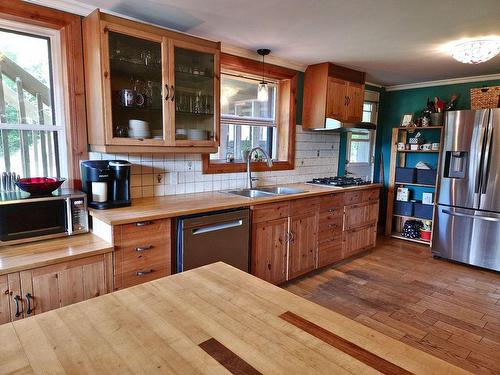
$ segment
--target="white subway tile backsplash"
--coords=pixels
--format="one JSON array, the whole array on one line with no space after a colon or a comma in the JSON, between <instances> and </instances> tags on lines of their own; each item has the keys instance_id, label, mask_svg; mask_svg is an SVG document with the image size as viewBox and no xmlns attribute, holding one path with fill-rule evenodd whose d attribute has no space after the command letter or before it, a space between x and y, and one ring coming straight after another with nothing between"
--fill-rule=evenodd
<instances>
[{"instance_id":1,"label":"white subway tile backsplash","mask_svg":"<svg viewBox=\"0 0 500 375\"><path fill-rule=\"evenodd\" d=\"M201 155L191 154L123 154L115 155L90 152L89 159L97 160L123 159L132 162L131 173L131 198L147 197L233 189L246 187L246 173L210 174L203 174ZM296 140L296 151L295 170L289 171L255 172L254 176L259 178L257 186L271 185L304 182L316 177L333 176L337 175L339 146L340 139L338 134L330 133L304 132L299 124L297 125Z\"/></svg>"}]
</instances>

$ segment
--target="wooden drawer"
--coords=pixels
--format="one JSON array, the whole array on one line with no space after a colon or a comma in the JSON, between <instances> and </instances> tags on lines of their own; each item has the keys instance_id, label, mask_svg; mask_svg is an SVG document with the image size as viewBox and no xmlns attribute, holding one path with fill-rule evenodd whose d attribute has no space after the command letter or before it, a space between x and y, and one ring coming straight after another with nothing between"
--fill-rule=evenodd
<instances>
[{"instance_id":1,"label":"wooden drawer","mask_svg":"<svg viewBox=\"0 0 500 375\"><path fill-rule=\"evenodd\" d=\"M360 203L362 202L363 197L363 193L360 191L354 191L352 192L346 192L344 198L344 202L346 206L349 205Z\"/></svg>"},{"instance_id":2,"label":"wooden drawer","mask_svg":"<svg viewBox=\"0 0 500 375\"><path fill-rule=\"evenodd\" d=\"M289 216L290 209L290 205L289 200L285 202L281 202L268 204L259 205L252 208L252 222L256 223L274 220L285 218Z\"/></svg>"},{"instance_id":3,"label":"wooden drawer","mask_svg":"<svg viewBox=\"0 0 500 375\"><path fill-rule=\"evenodd\" d=\"M318 257L318 266L323 267L339 261L343 259L343 245L341 239L340 240L333 242L323 244L319 246Z\"/></svg>"},{"instance_id":4,"label":"wooden drawer","mask_svg":"<svg viewBox=\"0 0 500 375\"><path fill-rule=\"evenodd\" d=\"M366 202L367 201L374 201L379 200L380 194L380 189L376 188L378 189L367 190L363 191L362 194L362 201Z\"/></svg>"},{"instance_id":5,"label":"wooden drawer","mask_svg":"<svg viewBox=\"0 0 500 375\"><path fill-rule=\"evenodd\" d=\"M319 211L320 201L318 196L313 198L306 198L294 200L290 202L290 216L302 215L306 213Z\"/></svg>"},{"instance_id":6,"label":"wooden drawer","mask_svg":"<svg viewBox=\"0 0 500 375\"><path fill-rule=\"evenodd\" d=\"M171 262L170 247L160 243L151 242L150 248L142 247L138 252L135 247L131 247L123 249L122 268L121 272L126 273L132 271L138 271L149 267L153 264L162 264L165 266L170 266Z\"/></svg>"},{"instance_id":7,"label":"wooden drawer","mask_svg":"<svg viewBox=\"0 0 500 375\"><path fill-rule=\"evenodd\" d=\"M331 209L325 212L320 212L319 216L320 220L320 225L324 222L332 220L337 220L339 217L342 218L344 213L344 209L342 206L342 209Z\"/></svg>"},{"instance_id":8,"label":"wooden drawer","mask_svg":"<svg viewBox=\"0 0 500 375\"><path fill-rule=\"evenodd\" d=\"M329 228L322 231L320 230L318 237L318 243L321 245L326 243L326 244L338 241L341 242L342 240L342 231L337 230L333 230Z\"/></svg>"},{"instance_id":9,"label":"wooden drawer","mask_svg":"<svg viewBox=\"0 0 500 375\"><path fill-rule=\"evenodd\" d=\"M323 196L320 197L320 211L323 212L328 211L332 209L340 210L343 208L344 204L344 193L338 193L340 194L335 194Z\"/></svg>"},{"instance_id":10,"label":"wooden drawer","mask_svg":"<svg viewBox=\"0 0 500 375\"><path fill-rule=\"evenodd\" d=\"M120 276L122 281L122 287L125 288L136 285L170 275L170 268L163 265L158 264L156 265L151 265L150 267L135 271L131 271L117 276ZM141 274L142 271L145 274Z\"/></svg>"},{"instance_id":11,"label":"wooden drawer","mask_svg":"<svg viewBox=\"0 0 500 375\"><path fill-rule=\"evenodd\" d=\"M379 205L379 201L370 201L345 207L345 212L344 229L347 230L367 225L376 223L378 221Z\"/></svg>"},{"instance_id":12,"label":"wooden drawer","mask_svg":"<svg viewBox=\"0 0 500 375\"><path fill-rule=\"evenodd\" d=\"M344 251L343 255L345 259L346 258L375 246L376 242L376 224L371 225L343 232L344 247Z\"/></svg>"},{"instance_id":13,"label":"wooden drawer","mask_svg":"<svg viewBox=\"0 0 500 375\"><path fill-rule=\"evenodd\" d=\"M122 243L126 241L132 241L136 240L143 241L149 237L155 235L153 236L169 235L170 231L170 219L160 219L162 220L144 221L134 223L121 225L121 229Z\"/></svg>"}]
</instances>

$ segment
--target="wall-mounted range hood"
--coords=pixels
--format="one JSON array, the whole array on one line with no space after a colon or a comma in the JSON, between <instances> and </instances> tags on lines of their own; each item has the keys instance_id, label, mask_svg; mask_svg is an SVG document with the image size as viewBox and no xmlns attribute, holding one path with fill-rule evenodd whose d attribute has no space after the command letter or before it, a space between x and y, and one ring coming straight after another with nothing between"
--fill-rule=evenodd
<instances>
[{"instance_id":1,"label":"wall-mounted range hood","mask_svg":"<svg viewBox=\"0 0 500 375\"><path fill-rule=\"evenodd\" d=\"M325 124L323 128L316 128L311 130L318 131L342 132L363 131L376 130L376 126L374 123L368 122L347 123L343 122L330 118L325 118Z\"/></svg>"}]
</instances>

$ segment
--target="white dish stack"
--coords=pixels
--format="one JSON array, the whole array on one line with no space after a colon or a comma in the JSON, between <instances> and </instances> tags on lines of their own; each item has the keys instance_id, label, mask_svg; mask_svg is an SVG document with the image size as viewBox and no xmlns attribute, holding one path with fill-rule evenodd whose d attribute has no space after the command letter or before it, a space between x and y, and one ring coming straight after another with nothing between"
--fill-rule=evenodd
<instances>
[{"instance_id":1,"label":"white dish stack","mask_svg":"<svg viewBox=\"0 0 500 375\"><path fill-rule=\"evenodd\" d=\"M145 121L135 119L131 119L130 121L129 119L129 127L128 136L131 138L151 138L151 133L149 125L149 123Z\"/></svg>"}]
</instances>

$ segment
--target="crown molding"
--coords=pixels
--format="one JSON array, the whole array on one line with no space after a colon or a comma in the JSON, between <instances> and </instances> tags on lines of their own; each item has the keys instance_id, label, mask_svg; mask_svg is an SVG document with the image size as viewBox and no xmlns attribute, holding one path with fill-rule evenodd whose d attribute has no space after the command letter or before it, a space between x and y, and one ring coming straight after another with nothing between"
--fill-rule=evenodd
<instances>
[{"instance_id":1,"label":"crown molding","mask_svg":"<svg viewBox=\"0 0 500 375\"><path fill-rule=\"evenodd\" d=\"M74 14L82 16L87 16L98 7L89 5L79 1L69 0L23 0L26 2L46 7L52 8Z\"/></svg>"},{"instance_id":2,"label":"crown molding","mask_svg":"<svg viewBox=\"0 0 500 375\"><path fill-rule=\"evenodd\" d=\"M386 91L395 91L411 89L438 86L458 84L484 81L495 80L500 80L500 74L490 74L492 75L473 76L441 80L429 81L417 83L405 84L400 85L386 86Z\"/></svg>"}]
</instances>

